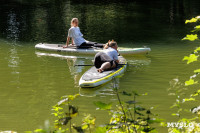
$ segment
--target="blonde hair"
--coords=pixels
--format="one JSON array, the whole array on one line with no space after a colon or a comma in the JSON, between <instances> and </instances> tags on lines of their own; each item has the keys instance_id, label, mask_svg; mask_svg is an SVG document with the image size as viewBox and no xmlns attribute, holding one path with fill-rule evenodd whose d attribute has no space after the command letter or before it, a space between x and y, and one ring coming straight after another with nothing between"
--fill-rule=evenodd
<instances>
[{"instance_id":1,"label":"blonde hair","mask_svg":"<svg viewBox=\"0 0 200 133\"><path fill-rule=\"evenodd\" d=\"M111 42L109 39L108 44L107 42L104 48L105 49L110 48L108 47L112 47L117 45L117 42L113 40Z\"/></svg>"},{"instance_id":2,"label":"blonde hair","mask_svg":"<svg viewBox=\"0 0 200 133\"><path fill-rule=\"evenodd\" d=\"M78 23L78 18L72 18L71 23L71 27L73 27L74 22L77 21Z\"/></svg>"}]
</instances>

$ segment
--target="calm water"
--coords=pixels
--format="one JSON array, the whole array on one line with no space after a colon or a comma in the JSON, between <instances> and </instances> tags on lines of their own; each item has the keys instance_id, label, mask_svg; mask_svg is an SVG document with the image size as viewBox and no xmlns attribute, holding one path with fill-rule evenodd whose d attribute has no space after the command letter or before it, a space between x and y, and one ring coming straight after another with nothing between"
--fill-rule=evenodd
<instances>
[{"instance_id":1,"label":"calm water","mask_svg":"<svg viewBox=\"0 0 200 133\"><path fill-rule=\"evenodd\" d=\"M112 89L112 82L104 86L97 89L82 89L78 87L78 81L81 76L89 67L73 67L74 64L89 64L93 58L92 56L82 55L71 55L47 52L35 50L34 45L39 42L60 43L65 43L68 28L70 27L70 21L72 17L78 17L80 22L80 28L86 39L99 42L105 42L110 39L115 39L122 47L141 47L146 46L152 49L151 53L146 56L125 56L129 63L134 66L129 66L123 77L117 80L121 90L130 92L134 90L140 93L147 93L149 94L138 99L145 108L156 107L154 112L159 114L159 117L165 119L165 121L176 121L176 118L170 115L175 111L169 108L174 102L174 97L168 95L167 89L171 80L178 77L183 81L189 78L192 73L182 60L183 56L188 54L197 45L189 45L190 42L184 42L180 40L182 39L191 27L184 24L184 20L195 16L200 12L199 6L200 2L194 0L189 2L180 2L173 0L166 2L157 0L150 2L138 1L123 3L119 1L109 3L104 1L91 3L87 2L56 0L58 1L51 0L42 1L38 0L31 2L24 0L11 0L7 1L3 0L0 4L1 17L0 18L0 107L0 130L14 130L19 132L36 129L44 125L44 121L49 120L51 124L53 119L51 108L59 101L61 96L66 95L79 93L81 96L73 102L79 106L80 113L78 121L79 123L84 113L90 113L97 118L97 125L108 122L107 112L97 110L92 101L112 102L116 103L116 97L113 93ZM167 129L158 128L161 132L167 132Z\"/></svg>"}]
</instances>

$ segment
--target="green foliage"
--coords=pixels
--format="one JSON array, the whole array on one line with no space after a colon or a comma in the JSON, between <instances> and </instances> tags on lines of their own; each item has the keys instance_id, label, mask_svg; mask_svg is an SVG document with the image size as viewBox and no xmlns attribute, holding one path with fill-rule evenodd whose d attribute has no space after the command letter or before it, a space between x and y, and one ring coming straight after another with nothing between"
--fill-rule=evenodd
<instances>
[{"instance_id":1,"label":"green foliage","mask_svg":"<svg viewBox=\"0 0 200 133\"><path fill-rule=\"evenodd\" d=\"M198 56L194 54L190 54L189 56L186 56L182 59L184 60L182 61L187 60L187 64L189 64L193 62L198 60Z\"/></svg>"},{"instance_id":2,"label":"green foliage","mask_svg":"<svg viewBox=\"0 0 200 133\"><path fill-rule=\"evenodd\" d=\"M198 83L198 81L195 81L192 79L187 80L189 81L185 81L185 86L193 85Z\"/></svg>"},{"instance_id":3,"label":"green foliage","mask_svg":"<svg viewBox=\"0 0 200 133\"><path fill-rule=\"evenodd\" d=\"M33 131L36 133L46 133L46 130L42 129L37 129Z\"/></svg>"},{"instance_id":4,"label":"green foliage","mask_svg":"<svg viewBox=\"0 0 200 133\"><path fill-rule=\"evenodd\" d=\"M193 34L189 35L185 35L187 36L182 39L182 40L186 40L193 41L197 40L198 38L197 34Z\"/></svg>"},{"instance_id":5,"label":"green foliage","mask_svg":"<svg viewBox=\"0 0 200 133\"><path fill-rule=\"evenodd\" d=\"M108 110L110 115L111 115L110 123L105 125L104 127L100 127L95 131L101 133L107 132L105 133L137 133L142 132L140 133L149 132L153 132L157 131L153 127L152 129L151 124L160 123L162 119L154 118L155 116L151 111L150 109L147 109L139 105L136 105L139 103L136 101L136 97L141 95L134 91L131 93L125 91L119 92L118 93L118 89L115 85L114 87L116 87L112 90L114 90L118 100L119 104L118 104L111 108L111 104L107 104L100 102L95 102L95 105L100 108L106 110ZM130 97L130 100L128 101L122 102L119 94ZM147 95L147 93L143 94L146 95Z\"/></svg>"},{"instance_id":6,"label":"green foliage","mask_svg":"<svg viewBox=\"0 0 200 133\"><path fill-rule=\"evenodd\" d=\"M195 71L194 69L194 73L200 73L200 69L196 69Z\"/></svg>"},{"instance_id":7,"label":"green foliage","mask_svg":"<svg viewBox=\"0 0 200 133\"><path fill-rule=\"evenodd\" d=\"M182 102L184 103L185 102L191 101L195 101L195 98L184 98Z\"/></svg>"},{"instance_id":8,"label":"green foliage","mask_svg":"<svg viewBox=\"0 0 200 133\"><path fill-rule=\"evenodd\" d=\"M193 23L198 21L198 20L197 16L196 18L191 18L193 19L187 20L186 19L185 24L189 23Z\"/></svg>"},{"instance_id":9,"label":"green foliage","mask_svg":"<svg viewBox=\"0 0 200 133\"><path fill-rule=\"evenodd\" d=\"M80 95L78 94L74 95L70 95L61 97L64 98L56 104L53 108L52 110L56 112L53 113L57 118L54 123L57 130L63 130L61 131L65 132L69 130L70 133L71 132L72 128L78 132L80 133L84 133L84 131L89 130L90 130L91 133L91 127L95 125L95 118L94 118L89 115L85 115L85 116L82 121L82 126L76 126L74 123L72 126L71 122L73 118L77 116L78 112L78 107L75 106L71 104L72 101ZM69 125L69 128L66 127L66 125ZM62 110L67 109L64 111Z\"/></svg>"},{"instance_id":10,"label":"green foliage","mask_svg":"<svg viewBox=\"0 0 200 133\"><path fill-rule=\"evenodd\" d=\"M103 126L104 127L97 127L95 131L95 133L106 133L107 131L107 127Z\"/></svg>"},{"instance_id":11,"label":"green foliage","mask_svg":"<svg viewBox=\"0 0 200 133\"><path fill-rule=\"evenodd\" d=\"M112 105L112 103L109 103L107 104L100 101L95 102L93 103L99 108L97 109L106 110L111 109Z\"/></svg>"},{"instance_id":12,"label":"green foliage","mask_svg":"<svg viewBox=\"0 0 200 133\"><path fill-rule=\"evenodd\" d=\"M182 98L185 93L183 92L187 89L183 89L185 85L185 87L186 87L199 84L198 83L198 81L195 81L196 77L200 72L200 69L195 69L197 70L194 70L195 75L191 76L189 80L184 82L186 83L184 85L181 83L176 78L175 82L171 82L172 84L170 90L169 88L170 92L172 90L175 92L173 93L176 97L176 100L174 104L170 107L172 108L176 107L178 112L171 114L179 117L178 123L185 123L186 125L191 124L194 126L187 126L179 127L181 126L170 128L168 130L169 133L193 133L200 132L200 128L198 122L199 118L200 119L199 115L200 110L200 106L193 107L190 111L192 113L197 115L195 116L193 115L192 114L190 119L188 118L184 118L181 114L182 111L188 111L181 106L186 103L185 102L189 103L192 102L197 101L197 99L193 97L195 97L200 95L200 89L198 89L193 93L191 93L189 98ZM198 60L199 55L200 47L197 47L189 56L185 56L183 60L187 60L187 64L189 64L193 62L197 62ZM196 34L190 34L192 35L188 35L184 38L181 40L189 40L191 41L198 40L198 35ZM185 23L198 23L200 18L200 16L198 16L196 17L186 21ZM192 32L196 32L200 31L200 25L197 25ZM178 84L178 88L177 86Z\"/></svg>"},{"instance_id":13,"label":"green foliage","mask_svg":"<svg viewBox=\"0 0 200 133\"><path fill-rule=\"evenodd\" d=\"M91 117L91 115L89 114L86 115L85 113L85 116L82 121L83 122L82 125L82 129L89 129L90 133L91 132L91 128L95 126L95 122L96 118L95 117Z\"/></svg>"}]
</instances>

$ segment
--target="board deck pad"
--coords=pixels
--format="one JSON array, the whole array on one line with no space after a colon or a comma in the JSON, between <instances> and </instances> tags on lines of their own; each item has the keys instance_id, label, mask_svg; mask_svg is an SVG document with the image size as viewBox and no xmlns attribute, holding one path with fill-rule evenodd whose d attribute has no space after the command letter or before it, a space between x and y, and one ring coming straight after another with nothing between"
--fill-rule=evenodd
<instances>
[{"instance_id":1,"label":"board deck pad","mask_svg":"<svg viewBox=\"0 0 200 133\"><path fill-rule=\"evenodd\" d=\"M118 65L117 68L109 70L107 70L101 73L98 72L96 67L95 66L91 68L86 72L85 73L82 77L82 79L86 81L90 81L100 79L105 77L114 72L118 70L122 67L124 66L122 65ZM120 64L124 64L125 63L125 59L120 56L119 57Z\"/></svg>"},{"instance_id":2,"label":"board deck pad","mask_svg":"<svg viewBox=\"0 0 200 133\"><path fill-rule=\"evenodd\" d=\"M93 54L93 55L99 52L103 51L103 48L97 47L87 48L89 47L83 47L79 48L75 46L69 46L66 48L64 48L62 47L66 45L64 44L54 44L42 43L38 43L40 44L36 44L35 47L36 49L50 51L64 52L69 53L74 53L78 54L76 53L85 54ZM124 48L119 47L118 50L119 53L123 55L126 54L146 54L150 52L152 50L149 48Z\"/></svg>"}]
</instances>

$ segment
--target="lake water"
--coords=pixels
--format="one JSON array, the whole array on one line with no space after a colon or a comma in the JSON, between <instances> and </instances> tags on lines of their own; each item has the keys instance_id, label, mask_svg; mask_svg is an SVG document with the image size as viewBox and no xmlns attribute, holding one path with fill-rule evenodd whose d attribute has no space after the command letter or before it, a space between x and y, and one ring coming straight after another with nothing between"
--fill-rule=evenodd
<instances>
[{"instance_id":1,"label":"lake water","mask_svg":"<svg viewBox=\"0 0 200 133\"><path fill-rule=\"evenodd\" d=\"M152 1L128 1L124 3L120 1L114 2L99 1L93 2L80 1L48 0L44 1L38 0L31 2L24 0L2 0L0 4L1 17L0 18L0 107L0 130L13 130L20 132L31 130L44 126L44 122L48 119L52 125L54 118L51 109L59 100L61 96L78 94L82 95L73 102L79 107L79 117L81 118L76 121L80 122L84 113L89 113L96 117L96 124L99 125L109 122L108 112L97 110L93 102L97 101L117 103L117 99L112 90L112 82L105 85L97 89L79 89L78 82L81 76L90 67L73 67L74 64L90 64L94 56L54 53L35 50L34 45L40 42L57 43L65 43L67 32L70 27L71 18L78 17L80 22L79 26L86 39L98 42L105 42L111 39L117 40L119 46L126 47L141 47L146 46L152 49L151 53L146 56L134 56L130 55L125 57L130 65L127 69L122 78L117 79L120 89L128 92L135 91L139 93L148 93L148 95L139 97L138 101L142 102L142 106L147 108L156 107L153 112L159 114L159 117L164 119L168 122L178 120L170 114L176 111L169 108L175 100L175 97L168 95L169 82L173 79L178 77L182 81L187 80L192 73L192 69L182 61L183 57L189 54L197 45L181 40L190 30L193 26L184 24L185 20L199 15L200 10L199 6L200 2L196 0L182 2L173 0L169 1L162 1L158 0ZM159 128L159 132L167 132L167 128ZM120 96L124 99L127 100L125 96Z\"/></svg>"}]
</instances>

